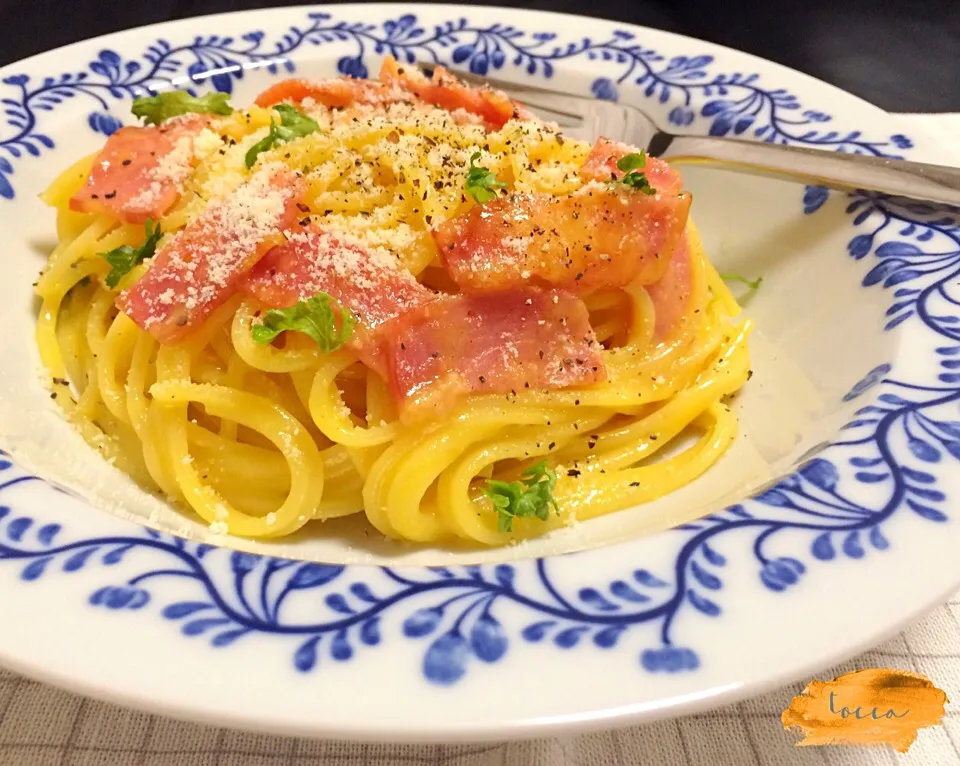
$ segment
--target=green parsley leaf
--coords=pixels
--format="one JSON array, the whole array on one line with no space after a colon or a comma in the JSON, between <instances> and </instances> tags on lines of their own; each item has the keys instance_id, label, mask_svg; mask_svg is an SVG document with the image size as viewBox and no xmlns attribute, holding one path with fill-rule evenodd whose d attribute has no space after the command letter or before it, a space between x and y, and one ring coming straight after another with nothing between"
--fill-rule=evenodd
<instances>
[{"instance_id":1,"label":"green parsley leaf","mask_svg":"<svg viewBox=\"0 0 960 766\"><path fill-rule=\"evenodd\" d=\"M148 219L145 224L146 241L138 247L124 245L107 252L99 254L107 261L111 268L105 279L106 285L111 289L115 289L123 277L138 264L155 254L156 246L162 234L159 225L154 224L153 219Z\"/></svg>"},{"instance_id":2,"label":"green parsley leaf","mask_svg":"<svg viewBox=\"0 0 960 766\"><path fill-rule=\"evenodd\" d=\"M624 173L628 173L645 167L646 161L646 155L644 150L640 152L628 154L621 158L617 163L617 168Z\"/></svg>"},{"instance_id":3,"label":"green parsley leaf","mask_svg":"<svg viewBox=\"0 0 960 766\"><path fill-rule=\"evenodd\" d=\"M274 132L275 123L271 120L271 126L270 133L264 138L252 146L245 155L245 162L247 169L252 168L259 154L265 151L272 149L277 143L277 137Z\"/></svg>"},{"instance_id":4,"label":"green parsley leaf","mask_svg":"<svg viewBox=\"0 0 960 766\"><path fill-rule=\"evenodd\" d=\"M472 154L470 161L470 165L465 183L465 191L473 197L475 201L482 204L495 198L496 194L493 188L506 188L506 184L497 180L495 174L490 172L488 168L474 165L476 161L480 158L481 154L479 151Z\"/></svg>"},{"instance_id":5,"label":"green parsley leaf","mask_svg":"<svg viewBox=\"0 0 960 766\"><path fill-rule=\"evenodd\" d=\"M507 482L489 479L482 493L491 500L498 514L498 529L502 532L511 532L514 518L537 518L546 521L551 507L558 513L558 508L553 493L557 478L555 472L547 468L545 460L526 469L519 482Z\"/></svg>"},{"instance_id":6,"label":"green parsley leaf","mask_svg":"<svg viewBox=\"0 0 960 766\"><path fill-rule=\"evenodd\" d=\"M278 104L273 108L280 116L280 124L271 119L270 133L250 149L245 156L245 162L248 169L254 165L259 154L276 146L313 133L319 130L319 124L293 107L285 104Z\"/></svg>"},{"instance_id":7,"label":"green parsley leaf","mask_svg":"<svg viewBox=\"0 0 960 766\"><path fill-rule=\"evenodd\" d=\"M620 181L626 185L631 187L648 195L655 195L657 190L650 185L649 181L644 173L636 171L632 171L621 178Z\"/></svg>"},{"instance_id":8,"label":"green parsley leaf","mask_svg":"<svg viewBox=\"0 0 960 766\"><path fill-rule=\"evenodd\" d=\"M617 167L624 175L618 179L611 179L611 183L619 182L651 196L657 192L649 183L647 176L639 170L645 167L646 161L646 151L641 152L628 154L618 160Z\"/></svg>"},{"instance_id":9,"label":"green parsley leaf","mask_svg":"<svg viewBox=\"0 0 960 766\"><path fill-rule=\"evenodd\" d=\"M719 276L725 281L734 281L743 283L751 290L757 290L763 281L763 277L757 277L756 279L752 280L740 275L732 274L720 274Z\"/></svg>"},{"instance_id":10,"label":"green parsley leaf","mask_svg":"<svg viewBox=\"0 0 960 766\"><path fill-rule=\"evenodd\" d=\"M209 93L196 98L185 91L169 91L152 96L134 99L131 112L137 117L143 119L146 124L158 125L175 116L191 113L226 115L232 114L233 110L228 103L229 94L220 92Z\"/></svg>"},{"instance_id":11,"label":"green parsley leaf","mask_svg":"<svg viewBox=\"0 0 960 766\"><path fill-rule=\"evenodd\" d=\"M323 352L331 352L339 348L348 341L353 332L354 320L350 312L344 309L328 294L322 292L308 299L300 301L291 307L283 309L272 309L265 314L262 322L253 325L252 336L255 342L266 344L272 342L282 331L292 331L304 333L314 339ZM337 330L337 314L340 318L340 326Z\"/></svg>"},{"instance_id":12,"label":"green parsley leaf","mask_svg":"<svg viewBox=\"0 0 960 766\"><path fill-rule=\"evenodd\" d=\"M294 107L284 104L278 104L273 107L281 116L281 124L276 130L284 142L299 137L305 136L319 130L319 125L316 121L300 112Z\"/></svg>"}]
</instances>

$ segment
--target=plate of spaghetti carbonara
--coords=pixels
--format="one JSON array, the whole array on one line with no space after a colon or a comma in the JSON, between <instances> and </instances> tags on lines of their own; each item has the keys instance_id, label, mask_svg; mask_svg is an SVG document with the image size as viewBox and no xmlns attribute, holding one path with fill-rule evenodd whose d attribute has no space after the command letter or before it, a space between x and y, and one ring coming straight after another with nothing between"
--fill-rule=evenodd
<instances>
[{"instance_id":1,"label":"plate of spaghetti carbonara","mask_svg":"<svg viewBox=\"0 0 960 766\"><path fill-rule=\"evenodd\" d=\"M635 104L675 131L943 162L878 109L794 72L706 43L611 22L523 11L426 5L347 5L231 14L124 32L6 67L0 77L0 217L6 237L0 275L0 591L0 665L123 704L239 727L310 736L427 743L544 735L692 712L754 694L850 655L960 585L951 501L960 496L956 216L942 208L865 194L844 195L651 155L617 135L570 135L476 75Z\"/></svg>"}]
</instances>

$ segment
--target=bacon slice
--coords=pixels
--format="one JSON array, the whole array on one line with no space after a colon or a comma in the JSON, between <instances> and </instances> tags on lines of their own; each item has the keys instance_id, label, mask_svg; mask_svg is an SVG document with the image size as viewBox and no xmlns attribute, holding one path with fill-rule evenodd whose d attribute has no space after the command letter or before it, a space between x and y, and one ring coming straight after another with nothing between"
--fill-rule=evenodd
<instances>
[{"instance_id":1,"label":"bacon slice","mask_svg":"<svg viewBox=\"0 0 960 766\"><path fill-rule=\"evenodd\" d=\"M692 198L686 193L648 195L621 185L589 184L568 197L539 194L514 194L472 207L468 212L433 229L435 242L451 277L464 292L500 290L525 284L548 285L586 292L603 287L620 287L633 282L647 284L659 280L667 270L668 254L674 251L687 219Z\"/></svg>"},{"instance_id":2,"label":"bacon slice","mask_svg":"<svg viewBox=\"0 0 960 766\"><path fill-rule=\"evenodd\" d=\"M620 179L625 173L617 168L617 162L625 156L640 152L636 148L601 137L597 141L580 170L580 175L587 180L607 181ZM663 195L679 194L682 190L682 179L679 172L662 160L647 156L645 166L639 170L645 174L651 186Z\"/></svg>"},{"instance_id":3,"label":"bacon slice","mask_svg":"<svg viewBox=\"0 0 960 766\"><path fill-rule=\"evenodd\" d=\"M258 170L250 179L224 200L214 203L176 235L158 253L146 274L135 284L118 297L118 306L142 328L164 343L176 342L186 336L235 293L244 274L270 249L282 240L282 231L294 223L298 214L296 203L305 190L305 182L297 175L278 164L268 164Z\"/></svg>"},{"instance_id":4,"label":"bacon slice","mask_svg":"<svg viewBox=\"0 0 960 766\"><path fill-rule=\"evenodd\" d=\"M399 266L389 253L368 248L351 238L312 226L289 236L286 243L271 250L245 277L241 289L271 308L287 307L325 291L358 318L360 324L349 345L359 349L371 349L371 362L375 362L376 352L373 330L387 321L436 298L433 292L419 284L409 272Z\"/></svg>"},{"instance_id":5,"label":"bacon slice","mask_svg":"<svg viewBox=\"0 0 960 766\"><path fill-rule=\"evenodd\" d=\"M662 339L666 337L679 327L690 306L692 291L692 254L688 235L685 232L671 257L665 275L658 281L645 287L653 303L655 311L655 338Z\"/></svg>"},{"instance_id":6,"label":"bacon slice","mask_svg":"<svg viewBox=\"0 0 960 766\"><path fill-rule=\"evenodd\" d=\"M415 95L418 99L452 112L462 110L481 117L487 130L499 130L510 119L529 119L531 115L521 104L512 100L505 94L486 86L477 88L465 85L442 66L435 67L432 78L428 79L420 70L414 67L401 67L393 56L388 56L382 65L379 77L382 83L396 86Z\"/></svg>"},{"instance_id":7,"label":"bacon slice","mask_svg":"<svg viewBox=\"0 0 960 766\"><path fill-rule=\"evenodd\" d=\"M303 79L288 79L272 86L258 96L255 102L260 107L269 108L281 102L298 104L308 98L328 108L346 108L359 104L386 104L414 100L413 95L398 88L374 81L349 78L338 78L322 81L311 81Z\"/></svg>"},{"instance_id":8,"label":"bacon slice","mask_svg":"<svg viewBox=\"0 0 960 766\"><path fill-rule=\"evenodd\" d=\"M400 406L401 418L408 422L445 413L466 393L503 393L528 389L555 389L604 381L606 374L599 344L595 341L586 306L578 297L566 291L525 288L495 294L450 296L405 313L382 329L381 351L385 360L389 385Z\"/></svg>"},{"instance_id":9,"label":"bacon slice","mask_svg":"<svg viewBox=\"0 0 960 766\"><path fill-rule=\"evenodd\" d=\"M159 219L175 205L180 195L180 184L190 172L193 155L192 138L210 122L208 117L192 115L153 127L124 127L112 134L94 162L88 180L70 201L70 208L77 212L111 214L128 223L144 223L148 218Z\"/></svg>"},{"instance_id":10,"label":"bacon slice","mask_svg":"<svg viewBox=\"0 0 960 766\"><path fill-rule=\"evenodd\" d=\"M299 103L308 98L329 108L343 109L358 105L382 105L419 100L454 113L460 123L479 121L489 130L498 130L510 119L530 119L531 115L521 104L513 101L503 93L487 87L474 88L464 84L442 67L436 67L430 80L417 69L401 67L394 57L387 57L382 66L379 82L349 78L339 78L321 81L311 81L303 79L289 79L272 86L258 96L255 103L259 106L267 108L283 102Z\"/></svg>"},{"instance_id":11,"label":"bacon slice","mask_svg":"<svg viewBox=\"0 0 960 766\"><path fill-rule=\"evenodd\" d=\"M584 303L570 293L529 288L484 296L450 296L441 298L420 284L409 273L384 259L391 256L378 253L345 236L313 227L288 237L288 242L271 250L244 278L241 289L271 307L284 307L324 291L359 318L358 328L348 345L359 351L362 360L386 378L407 422L448 411L468 392L504 392L532 387L549 389L604 380L605 370Z\"/></svg>"}]
</instances>

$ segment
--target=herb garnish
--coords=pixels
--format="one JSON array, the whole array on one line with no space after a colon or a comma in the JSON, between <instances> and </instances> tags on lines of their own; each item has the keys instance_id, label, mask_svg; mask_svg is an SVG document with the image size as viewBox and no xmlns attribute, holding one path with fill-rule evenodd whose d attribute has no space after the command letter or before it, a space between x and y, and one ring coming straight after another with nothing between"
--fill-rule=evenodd
<instances>
[{"instance_id":1,"label":"herb garnish","mask_svg":"<svg viewBox=\"0 0 960 766\"><path fill-rule=\"evenodd\" d=\"M302 300L289 308L268 310L261 323L254 324L252 330L253 340L258 343L271 343L282 331L292 331L304 333L314 339L323 352L331 352L339 348L347 342L353 333L354 319L350 312L342 308L332 296L322 292L306 300ZM340 326L337 330L337 313L340 318Z\"/></svg>"},{"instance_id":2,"label":"herb garnish","mask_svg":"<svg viewBox=\"0 0 960 766\"><path fill-rule=\"evenodd\" d=\"M647 177L640 169L645 167L646 161L646 151L641 152L628 154L619 159L616 166L624 175L618 179L611 179L610 183L619 182L644 193L648 195L656 194L656 189L651 186Z\"/></svg>"},{"instance_id":3,"label":"herb garnish","mask_svg":"<svg viewBox=\"0 0 960 766\"><path fill-rule=\"evenodd\" d=\"M276 146L313 133L319 130L319 124L293 107L285 104L279 104L273 107L280 116L280 124L271 119L270 131L268 135L252 147L245 155L245 161L247 168L252 168L259 154Z\"/></svg>"},{"instance_id":4,"label":"herb garnish","mask_svg":"<svg viewBox=\"0 0 960 766\"><path fill-rule=\"evenodd\" d=\"M215 92L196 97L185 91L169 91L152 96L136 98L132 106L132 113L137 117L143 119L146 124L158 125L171 118L182 114L195 113L231 115L234 109L227 103L229 93Z\"/></svg>"},{"instance_id":5,"label":"herb garnish","mask_svg":"<svg viewBox=\"0 0 960 766\"><path fill-rule=\"evenodd\" d=\"M557 478L555 472L546 467L546 461L542 461L525 470L519 482L507 482L496 480L488 480L483 492L493 503L498 515L498 530L502 532L512 532L513 519L535 517L545 521L548 517L551 505L556 513L559 509L553 497L553 493Z\"/></svg>"},{"instance_id":6,"label":"herb garnish","mask_svg":"<svg viewBox=\"0 0 960 766\"><path fill-rule=\"evenodd\" d=\"M152 219L148 219L145 224L146 241L138 247L123 245L105 253L100 254L107 262L111 268L105 279L106 285L111 289L116 288L122 278L138 264L155 254L156 246L162 234L159 225L155 224Z\"/></svg>"},{"instance_id":7,"label":"herb garnish","mask_svg":"<svg viewBox=\"0 0 960 766\"><path fill-rule=\"evenodd\" d=\"M763 277L758 277L755 279L751 280L744 276L733 274L720 274L719 276L725 281L734 281L743 283L751 290L757 290L763 280Z\"/></svg>"},{"instance_id":8,"label":"herb garnish","mask_svg":"<svg viewBox=\"0 0 960 766\"><path fill-rule=\"evenodd\" d=\"M470 156L470 165L465 183L465 191L473 197L475 201L481 204L496 198L495 188L506 188L507 184L497 180L495 174L485 167L474 165L480 157L482 152L477 151Z\"/></svg>"}]
</instances>

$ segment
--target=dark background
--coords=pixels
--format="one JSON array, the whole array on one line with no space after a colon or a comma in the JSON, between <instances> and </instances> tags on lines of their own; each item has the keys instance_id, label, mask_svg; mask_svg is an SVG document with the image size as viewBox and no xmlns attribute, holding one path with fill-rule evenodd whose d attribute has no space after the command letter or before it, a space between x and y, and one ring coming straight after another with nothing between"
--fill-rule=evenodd
<instances>
[{"instance_id":1,"label":"dark background","mask_svg":"<svg viewBox=\"0 0 960 766\"><path fill-rule=\"evenodd\" d=\"M682 33L739 49L782 63L841 87L890 111L960 111L960 0L616 0L536 0L500 2L489 0L484 4L555 10L614 19ZM0 65L49 49L96 35L150 23L217 12L303 3L265 0L0 0Z\"/></svg>"}]
</instances>

